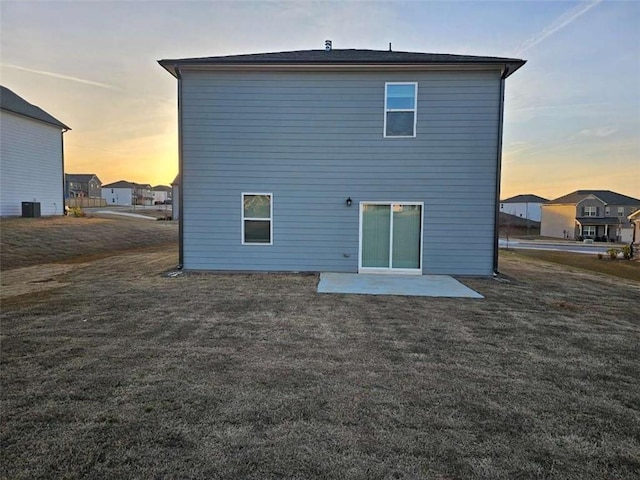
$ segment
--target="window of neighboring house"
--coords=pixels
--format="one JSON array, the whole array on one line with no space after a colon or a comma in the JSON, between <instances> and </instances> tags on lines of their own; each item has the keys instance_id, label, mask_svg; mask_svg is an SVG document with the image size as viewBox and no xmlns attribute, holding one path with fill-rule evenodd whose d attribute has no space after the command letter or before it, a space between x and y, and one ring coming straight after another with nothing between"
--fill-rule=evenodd
<instances>
[{"instance_id":1,"label":"window of neighboring house","mask_svg":"<svg viewBox=\"0 0 640 480\"><path fill-rule=\"evenodd\" d=\"M597 207L595 206L585 206L584 209L584 216L589 217L595 217L597 214Z\"/></svg>"},{"instance_id":2,"label":"window of neighboring house","mask_svg":"<svg viewBox=\"0 0 640 480\"><path fill-rule=\"evenodd\" d=\"M272 217L273 209L271 193L242 193L242 244L257 244L272 245L272 238L273 226Z\"/></svg>"},{"instance_id":3,"label":"window of neighboring house","mask_svg":"<svg viewBox=\"0 0 640 480\"><path fill-rule=\"evenodd\" d=\"M111 191L112 195L114 193L114 189L112 187Z\"/></svg>"},{"instance_id":4,"label":"window of neighboring house","mask_svg":"<svg viewBox=\"0 0 640 480\"><path fill-rule=\"evenodd\" d=\"M389 82L385 84L385 106L384 129L384 137L416 137L417 104L417 83L391 83Z\"/></svg>"},{"instance_id":5,"label":"window of neighboring house","mask_svg":"<svg viewBox=\"0 0 640 480\"><path fill-rule=\"evenodd\" d=\"M618 207L617 209L617 213L618 217L623 217L624 215L624 207Z\"/></svg>"},{"instance_id":6,"label":"window of neighboring house","mask_svg":"<svg viewBox=\"0 0 640 480\"><path fill-rule=\"evenodd\" d=\"M583 236L586 237L594 237L596 234L596 227L594 226L583 226Z\"/></svg>"}]
</instances>

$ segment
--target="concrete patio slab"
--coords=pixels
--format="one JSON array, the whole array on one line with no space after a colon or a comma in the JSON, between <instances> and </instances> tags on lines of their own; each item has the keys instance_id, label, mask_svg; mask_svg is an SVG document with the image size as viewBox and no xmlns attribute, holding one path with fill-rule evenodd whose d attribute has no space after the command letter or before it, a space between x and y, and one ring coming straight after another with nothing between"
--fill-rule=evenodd
<instances>
[{"instance_id":1,"label":"concrete patio slab","mask_svg":"<svg viewBox=\"0 0 640 480\"><path fill-rule=\"evenodd\" d=\"M469 298L484 298L483 296L448 275L381 275L337 273L321 273L318 288L318 293L364 294L371 295L390 295L415 296Z\"/></svg>"}]
</instances>

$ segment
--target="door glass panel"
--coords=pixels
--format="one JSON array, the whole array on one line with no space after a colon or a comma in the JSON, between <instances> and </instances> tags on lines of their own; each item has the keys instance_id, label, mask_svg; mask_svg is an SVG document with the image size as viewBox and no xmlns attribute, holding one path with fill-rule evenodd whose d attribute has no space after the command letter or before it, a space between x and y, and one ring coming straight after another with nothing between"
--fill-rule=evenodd
<instances>
[{"instance_id":1,"label":"door glass panel","mask_svg":"<svg viewBox=\"0 0 640 480\"><path fill-rule=\"evenodd\" d=\"M416 269L420 268L420 246L421 224L421 205L403 205L395 204L393 207L393 239L392 268Z\"/></svg>"},{"instance_id":2,"label":"door glass panel","mask_svg":"<svg viewBox=\"0 0 640 480\"><path fill-rule=\"evenodd\" d=\"M389 268L390 232L390 205L363 205L362 220L362 267L368 267Z\"/></svg>"}]
</instances>

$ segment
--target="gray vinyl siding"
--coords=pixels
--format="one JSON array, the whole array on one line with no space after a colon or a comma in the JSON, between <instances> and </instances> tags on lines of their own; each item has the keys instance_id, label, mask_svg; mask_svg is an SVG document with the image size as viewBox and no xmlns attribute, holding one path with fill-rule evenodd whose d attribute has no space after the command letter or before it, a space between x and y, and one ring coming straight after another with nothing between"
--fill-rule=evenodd
<instances>
[{"instance_id":1,"label":"gray vinyl siding","mask_svg":"<svg viewBox=\"0 0 640 480\"><path fill-rule=\"evenodd\" d=\"M359 249L359 201L424 202L423 273L491 275L493 268L496 162L499 130L500 72L279 72L206 72L182 71L182 136L183 238L184 268L198 270L311 271L357 272ZM383 138L384 98L385 82L418 82L417 134L415 138ZM241 196L242 192L273 193L273 245L241 245ZM354 202L350 208L344 202L349 196Z\"/></svg>"}]
</instances>

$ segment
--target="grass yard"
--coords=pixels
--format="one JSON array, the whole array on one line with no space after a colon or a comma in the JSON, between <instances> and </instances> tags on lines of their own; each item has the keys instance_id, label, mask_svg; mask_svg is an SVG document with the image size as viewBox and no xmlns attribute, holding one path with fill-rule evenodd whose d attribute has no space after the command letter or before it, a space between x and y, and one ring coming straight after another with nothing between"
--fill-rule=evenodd
<instances>
[{"instance_id":1,"label":"grass yard","mask_svg":"<svg viewBox=\"0 0 640 480\"><path fill-rule=\"evenodd\" d=\"M640 261L636 260L631 261L620 258L612 261L606 253L603 258L599 259L597 255L545 250L533 250L517 249L508 252L504 252L502 256L507 256L514 253L524 257L537 259L562 265L571 269L581 269L636 281L640 283Z\"/></svg>"},{"instance_id":2,"label":"grass yard","mask_svg":"<svg viewBox=\"0 0 640 480\"><path fill-rule=\"evenodd\" d=\"M5 218L0 219L0 266L1 270L73 259L103 258L114 253L134 249L145 249L152 246L166 246L172 243L177 250L178 230L176 222L142 220L112 215L108 218L100 217L79 217Z\"/></svg>"},{"instance_id":3,"label":"grass yard","mask_svg":"<svg viewBox=\"0 0 640 480\"><path fill-rule=\"evenodd\" d=\"M2 271L1 353L2 407L0 477L8 479L83 478L215 479L324 478L347 479L631 479L640 475L640 283L574 269L507 252L501 255L501 268L511 282L474 278L463 282L486 296L486 300L330 295L316 294L316 275L227 275L185 274L172 278L162 274L178 263L174 247L122 252L106 258L83 258Z\"/></svg>"}]
</instances>

